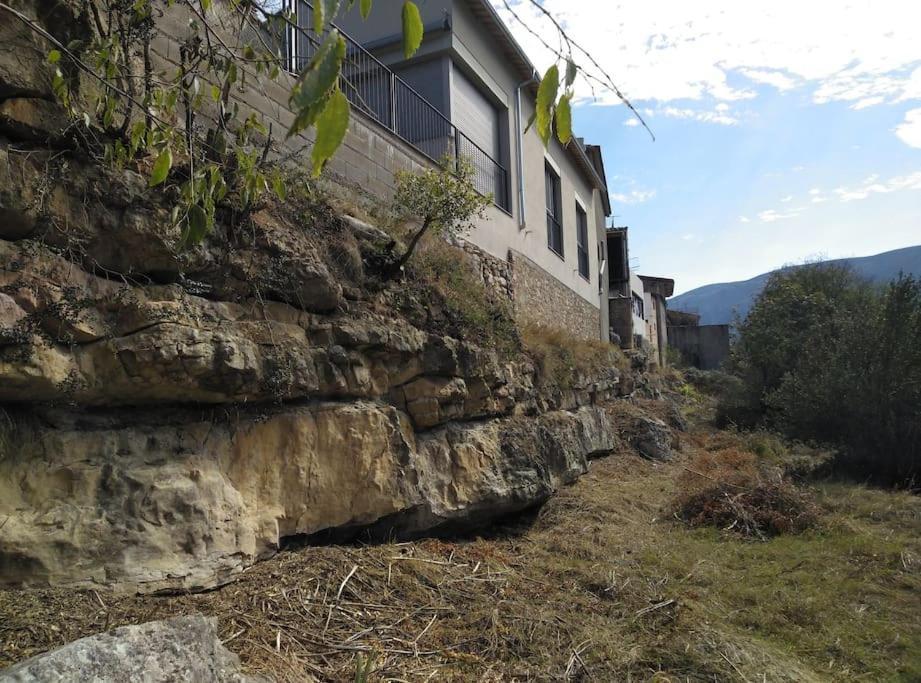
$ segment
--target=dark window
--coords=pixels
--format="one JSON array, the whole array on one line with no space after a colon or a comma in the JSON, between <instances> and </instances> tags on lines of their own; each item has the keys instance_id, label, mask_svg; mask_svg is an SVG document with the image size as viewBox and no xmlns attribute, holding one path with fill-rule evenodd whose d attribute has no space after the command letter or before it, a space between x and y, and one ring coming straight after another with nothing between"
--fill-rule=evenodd
<instances>
[{"instance_id":1,"label":"dark window","mask_svg":"<svg viewBox=\"0 0 921 683\"><path fill-rule=\"evenodd\" d=\"M636 316L645 320L645 309L644 302L643 298L633 292L632 296L633 312Z\"/></svg>"},{"instance_id":2,"label":"dark window","mask_svg":"<svg viewBox=\"0 0 921 683\"><path fill-rule=\"evenodd\" d=\"M560 178L549 164L545 164L545 173L546 195L548 241L548 247L561 257L564 257L561 194Z\"/></svg>"},{"instance_id":3,"label":"dark window","mask_svg":"<svg viewBox=\"0 0 921 683\"><path fill-rule=\"evenodd\" d=\"M585 279L589 280L588 230L587 215L580 205L576 204L577 230L577 253L579 274Z\"/></svg>"}]
</instances>

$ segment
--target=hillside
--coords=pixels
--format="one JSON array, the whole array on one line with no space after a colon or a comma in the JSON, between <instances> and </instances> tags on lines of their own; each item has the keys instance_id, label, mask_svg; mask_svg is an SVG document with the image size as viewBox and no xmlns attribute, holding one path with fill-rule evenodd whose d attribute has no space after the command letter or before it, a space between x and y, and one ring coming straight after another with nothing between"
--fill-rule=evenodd
<instances>
[{"instance_id":1,"label":"hillside","mask_svg":"<svg viewBox=\"0 0 921 683\"><path fill-rule=\"evenodd\" d=\"M744 281L707 285L669 299L668 306L672 309L701 315L701 324L725 324L733 322L737 313L741 318L747 314L752 302L762 290L771 273L766 273ZM921 246L914 246L866 257L833 260L832 263L850 264L861 275L874 282L886 282L896 277L900 272L921 274Z\"/></svg>"}]
</instances>

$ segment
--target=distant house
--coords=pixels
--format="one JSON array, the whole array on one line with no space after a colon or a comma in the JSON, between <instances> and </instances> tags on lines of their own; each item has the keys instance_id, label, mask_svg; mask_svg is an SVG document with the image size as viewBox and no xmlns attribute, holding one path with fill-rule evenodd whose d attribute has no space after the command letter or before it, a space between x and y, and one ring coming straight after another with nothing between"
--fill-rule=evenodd
<instances>
[{"instance_id":1,"label":"distant house","mask_svg":"<svg viewBox=\"0 0 921 683\"><path fill-rule=\"evenodd\" d=\"M584 338L608 339L605 286L602 277L606 217L612 213L600 148L576 139L564 147L554 140L545 148L535 129L525 130L534 110L539 77L535 68L487 0L429 0L419 4L425 28L424 43L410 61L402 53L401 0L376 0L367 22L360 17L357 4L337 18L336 25L350 38L343 90L356 108L434 161L457 155L473 164L477 189L494 197L492 208L466 239L495 259L511 264L515 310L522 319L563 327ZM298 23L305 29L294 36L287 56L294 70L304 64L316 49L317 40L311 37L312 12L308 3L296 0Z\"/></svg>"},{"instance_id":2,"label":"distant house","mask_svg":"<svg viewBox=\"0 0 921 683\"><path fill-rule=\"evenodd\" d=\"M608 269L606 277L607 298L606 305L610 339L617 339L623 348L648 350L652 364L667 366L667 343L666 299L673 294L674 280L663 278L638 275L630 266L629 238L629 227L611 227L606 230L605 249L608 261Z\"/></svg>"}]
</instances>

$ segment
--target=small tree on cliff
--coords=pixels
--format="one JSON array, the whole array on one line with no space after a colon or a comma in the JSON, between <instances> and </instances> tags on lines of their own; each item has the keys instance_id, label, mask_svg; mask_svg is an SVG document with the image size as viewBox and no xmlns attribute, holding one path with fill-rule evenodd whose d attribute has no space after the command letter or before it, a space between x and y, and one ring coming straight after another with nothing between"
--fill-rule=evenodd
<instances>
[{"instance_id":1,"label":"small tree on cliff","mask_svg":"<svg viewBox=\"0 0 921 683\"><path fill-rule=\"evenodd\" d=\"M409 261L422 237L429 233L451 239L462 235L473 228L473 218L482 218L485 210L492 202L492 195L482 195L472 186L473 168L468 162L461 160L456 164L451 160L444 160L439 167L416 173L401 170L396 177L396 190L393 202L394 213L401 218L420 221L421 225L413 234L405 251L393 264L391 276L398 274Z\"/></svg>"}]
</instances>

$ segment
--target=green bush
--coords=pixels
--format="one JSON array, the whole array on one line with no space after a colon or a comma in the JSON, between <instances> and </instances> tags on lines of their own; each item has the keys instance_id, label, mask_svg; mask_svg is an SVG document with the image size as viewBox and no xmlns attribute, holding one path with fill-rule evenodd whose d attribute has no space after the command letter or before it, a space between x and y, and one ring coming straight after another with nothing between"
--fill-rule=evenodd
<instances>
[{"instance_id":1,"label":"green bush","mask_svg":"<svg viewBox=\"0 0 921 683\"><path fill-rule=\"evenodd\" d=\"M719 412L723 420L746 426L761 424L780 430L786 437L836 444L841 450L840 462L857 475L887 483L912 484L921 466L921 281L903 276L882 289L860 280L851 270L832 264L815 264L775 273L741 326L731 365L742 384L724 396Z\"/></svg>"}]
</instances>

